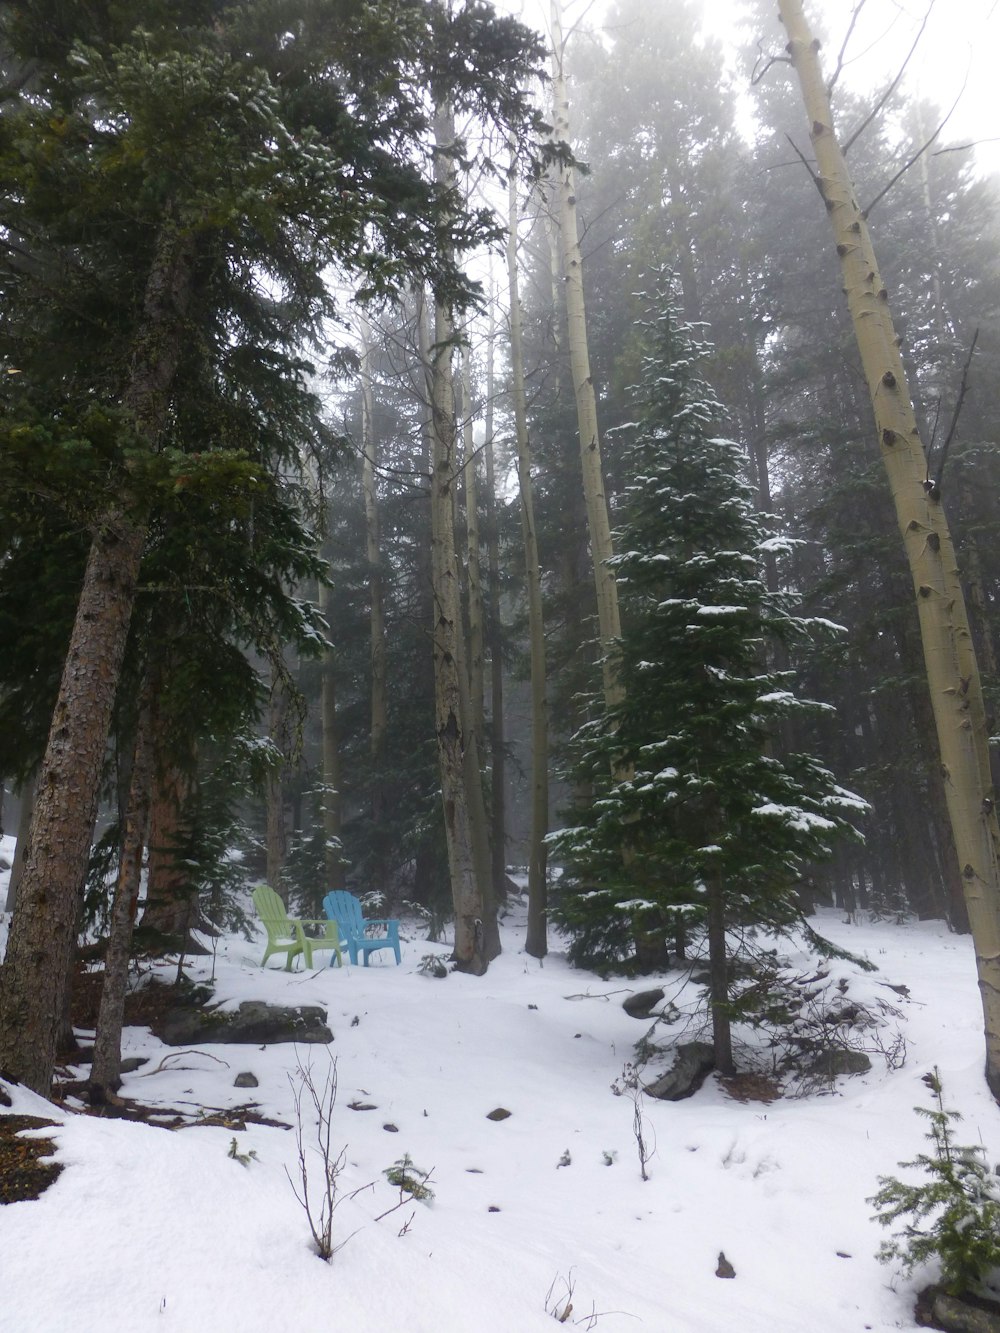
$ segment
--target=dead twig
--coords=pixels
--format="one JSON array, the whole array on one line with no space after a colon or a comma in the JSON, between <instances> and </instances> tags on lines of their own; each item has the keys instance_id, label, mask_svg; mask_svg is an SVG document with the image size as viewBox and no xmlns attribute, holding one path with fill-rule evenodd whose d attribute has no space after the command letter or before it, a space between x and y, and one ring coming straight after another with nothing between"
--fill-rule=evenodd
<instances>
[{"instance_id":1,"label":"dead twig","mask_svg":"<svg viewBox=\"0 0 1000 1333\"><path fill-rule=\"evenodd\" d=\"M935 0L930 0L922 22L912 45L893 80L862 122L841 148L845 158L853 145L882 109L898 86L909 63L921 39L934 6Z\"/></svg>"},{"instance_id":2,"label":"dead twig","mask_svg":"<svg viewBox=\"0 0 1000 1333\"><path fill-rule=\"evenodd\" d=\"M191 1049L182 1051L173 1052L163 1057L156 1067L136 1074L136 1078L148 1077L161 1072L175 1072L197 1068L194 1066L186 1066L170 1064L175 1059L179 1059L184 1056L203 1056L229 1069L229 1063L204 1051Z\"/></svg>"},{"instance_id":3,"label":"dead twig","mask_svg":"<svg viewBox=\"0 0 1000 1333\"><path fill-rule=\"evenodd\" d=\"M830 97L845 63L844 57L858 19L867 0L858 0L852 11L850 22L838 55L834 71L827 83L827 96Z\"/></svg>"},{"instance_id":4,"label":"dead twig","mask_svg":"<svg viewBox=\"0 0 1000 1333\"><path fill-rule=\"evenodd\" d=\"M973 336L967 357L963 366L959 390L954 410L947 434L943 442L934 479L930 479L930 456L927 463L927 474L924 484L925 489L932 499L938 499L940 495L944 469L949 449L957 427L968 385L968 376L979 335L978 327Z\"/></svg>"}]
</instances>

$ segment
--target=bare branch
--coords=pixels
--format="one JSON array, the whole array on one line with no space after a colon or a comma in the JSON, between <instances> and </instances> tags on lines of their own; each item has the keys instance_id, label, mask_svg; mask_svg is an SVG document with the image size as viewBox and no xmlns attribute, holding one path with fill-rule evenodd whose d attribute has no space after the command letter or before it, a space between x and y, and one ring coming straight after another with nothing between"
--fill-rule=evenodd
<instances>
[{"instance_id":1,"label":"bare branch","mask_svg":"<svg viewBox=\"0 0 1000 1333\"><path fill-rule=\"evenodd\" d=\"M872 210L893 187L905 173L933 143L942 131L956 108L965 90L964 82L955 101L950 109L940 122L928 140L907 160L903 166L874 198L862 212L862 216L867 220Z\"/></svg>"},{"instance_id":2,"label":"bare branch","mask_svg":"<svg viewBox=\"0 0 1000 1333\"><path fill-rule=\"evenodd\" d=\"M979 145L994 142L1000 142L1000 136L993 136L991 137L979 139L962 144L949 145L940 149L935 151L932 156L937 156L952 152L971 150Z\"/></svg>"},{"instance_id":3,"label":"bare branch","mask_svg":"<svg viewBox=\"0 0 1000 1333\"><path fill-rule=\"evenodd\" d=\"M808 172L814 184L822 197L824 197L822 185L819 176L813 168L811 164L792 139L786 132L786 137L790 145L802 164Z\"/></svg>"},{"instance_id":4,"label":"bare branch","mask_svg":"<svg viewBox=\"0 0 1000 1333\"><path fill-rule=\"evenodd\" d=\"M837 58L836 66L833 73L827 83L827 97L831 95L844 66L844 57L855 27L866 0L857 0L852 12L850 22Z\"/></svg>"},{"instance_id":5,"label":"bare branch","mask_svg":"<svg viewBox=\"0 0 1000 1333\"><path fill-rule=\"evenodd\" d=\"M875 118L895 91L921 39L934 6L935 0L930 0L922 22L912 45L901 65L896 75L884 93L878 100L868 115L841 148L845 158L855 142Z\"/></svg>"},{"instance_id":6,"label":"bare branch","mask_svg":"<svg viewBox=\"0 0 1000 1333\"><path fill-rule=\"evenodd\" d=\"M751 74L750 83L751 87L756 86L766 75L772 66L778 63L792 64L791 59L786 55L773 55L766 58L763 49L763 41L758 41L758 57ZM760 68L761 62L766 60L764 67Z\"/></svg>"},{"instance_id":7,"label":"bare branch","mask_svg":"<svg viewBox=\"0 0 1000 1333\"><path fill-rule=\"evenodd\" d=\"M971 365L979 335L978 327L973 336L968 354L963 367L959 390L952 418L948 432L943 443L935 477L933 483L925 485L934 499L939 498L945 465L949 448L957 427L968 385L968 373Z\"/></svg>"}]
</instances>

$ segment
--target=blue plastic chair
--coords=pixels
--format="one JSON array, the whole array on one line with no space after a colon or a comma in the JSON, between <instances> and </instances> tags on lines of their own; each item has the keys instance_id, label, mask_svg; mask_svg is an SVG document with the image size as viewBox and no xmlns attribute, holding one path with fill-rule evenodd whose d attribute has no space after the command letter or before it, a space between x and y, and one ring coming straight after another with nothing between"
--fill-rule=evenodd
<instances>
[{"instance_id":1,"label":"blue plastic chair","mask_svg":"<svg viewBox=\"0 0 1000 1333\"><path fill-rule=\"evenodd\" d=\"M401 962L398 919L366 919L363 915L361 903L354 895L346 891L332 891L323 898L323 908L328 918L336 922L349 952L352 964L357 965L359 952L363 954L363 966L368 966L369 954L384 949L393 949L397 965Z\"/></svg>"}]
</instances>

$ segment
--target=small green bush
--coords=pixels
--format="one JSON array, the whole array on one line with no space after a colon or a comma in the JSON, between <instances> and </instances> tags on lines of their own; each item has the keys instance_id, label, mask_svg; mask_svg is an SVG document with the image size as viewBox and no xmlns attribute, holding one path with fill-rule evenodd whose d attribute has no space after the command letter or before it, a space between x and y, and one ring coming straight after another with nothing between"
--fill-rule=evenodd
<instances>
[{"instance_id":1,"label":"small green bush","mask_svg":"<svg viewBox=\"0 0 1000 1333\"><path fill-rule=\"evenodd\" d=\"M407 1152L390 1167L385 1169L383 1173L390 1184L396 1186L400 1191L419 1201L428 1202L434 1198L434 1192L428 1183L432 1172L424 1172L417 1168Z\"/></svg>"},{"instance_id":2,"label":"small green bush","mask_svg":"<svg viewBox=\"0 0 1000 1333\"><path fill-rule=\"evenodd\" d=\"M879 1192L867 1201L875 1206L879 1223L888 1228L906 1216L912 1220L881 1245L877 1256L882 1263L900 1260L906 1273L934 1257L941 1262L941 1284L952 1296L980 1288L992 1270L1000 1266L1000 1183L989 1169L980 1146L958 1146L953 1141L951 1123L960 1119L959 1113L944 1109L940 1078L936 1069L929 1082L937 1103L934 1109L914 1108L931 1123L926 1136L933 1146L932 1153L921 1153L912 1161L899 1164L906 1169L920 1168L929 1179L919 1185L909 1185L894 1177L879 1177Z\"/></svg>"}]
</instances>

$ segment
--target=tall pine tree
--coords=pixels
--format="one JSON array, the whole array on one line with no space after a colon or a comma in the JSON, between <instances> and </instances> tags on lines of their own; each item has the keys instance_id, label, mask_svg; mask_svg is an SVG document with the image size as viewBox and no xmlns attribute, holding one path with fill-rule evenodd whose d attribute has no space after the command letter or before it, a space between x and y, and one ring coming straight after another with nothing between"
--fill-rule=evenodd
<instances>
[{"instance_id":1,"label":"tall pine tree","mask_svg":"<svg viewBox=\"0 0 1000 1333\"><path fill-rule=\"evenodd\" d=\"M635 952L639 966L665 962L667 933L704 929L708 943L716 1067L732 1071L727 928L741 922L787 927L800 916L796 887L807 861L829 855L836 837L856 834L849 821L865 804L836 785L831 774L806 753L776 757L772 741L787 714L824 707L796 696L790 674L766 665L770 647L809 639L821 624L794 616L786 598L768 590L760 563L770 540L743 478L739 446L714 434L722 411L697 369L707 351L677 319L669 296L661 291L647 335L637 422L625 428L628 481L614 565L623 600L622 677L625 699L616 708L600 709L577 737L580 773L593 785L594 799L555 840L570 873L557 915L572 935L571 958L578 963L615 964Z\"/></svg>"}]
</instances>

